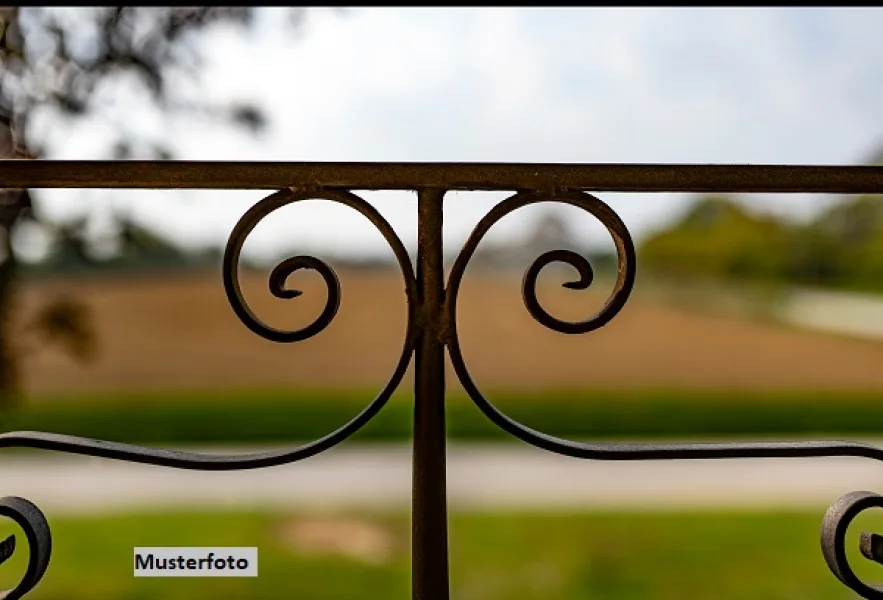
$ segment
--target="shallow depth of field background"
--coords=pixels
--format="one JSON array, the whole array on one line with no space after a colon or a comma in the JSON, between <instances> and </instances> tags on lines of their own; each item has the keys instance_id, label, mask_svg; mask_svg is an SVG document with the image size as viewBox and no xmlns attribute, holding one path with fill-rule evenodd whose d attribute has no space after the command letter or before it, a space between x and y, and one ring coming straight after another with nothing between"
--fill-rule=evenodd
<instances>
[{"instance_id":1,"label":"shallow depth of field background","mask_svg":"<svg viewBox=\"0 0 883 600\"><path fill-rule=\"evenodd\" d=\"M25 145L36 158L170 158L200 160L883 164L881 10L307 9L295 23L285 9L260 9L246 25L220 20L197 28L185 41L204 56L189 74L175 71L160 103L137 77L112 76L81 112L59 109L41 95ZM457 325L469 372L496 406L532 428L571 439L632 440L858 439L883 439L883 208L882 197L599 194L628 224L638 248L638 279L632 298L614 322L591 334L565 337L533 321L521 301L521 276L536 256L555 247L577 250L591 258L596 280L588 292L562 288L574 273L551 265L540 278L539 299L550 313L569 321L586 318L601 308L616 276L612 242L603 227L575 208L541 203L504 218L481 245L462 284ZM3 390L2 430L44 430L140 444L224 452L291 446L319 438L352 418L383 386L400 354L406 315L403 281L380 234L355 213L321 200L284 208L262 222L245 244L242 288L255 313L276 327L301 327L319 316L327 293L317 274L299 271L287 283L305 293L294 300L275 299L267 291L267 274L288 255L314 254L335 267L343 290L340 311L326 331L302 343L279 345L257 337L239 322L224 297L219 262L228 233L260 192L31 190L41 222L16 224L12 236L19 266L1 331L19 376ZM549 598L851 598L823 563L818 540L822 515L832 501L851 490L883 490L880 467L862 459L593 463L546 455L498 431L469 400L449 368L448 400L451 596L469 600ZM380 415L340 446L297 465L249 472L195 473L9 448L0 455L1 494L26 496L44 510L53 528L53 561L32 598L392 598L410 595L410 457L412 372ZM133 579L132 546L259 546L258 579ZM449 267L472 227L505 194L451 193L446 201L445 247ZM410 251L416 247L416 203L409 193L364 193L393 225ZM39 23L83 24L101 13L81 8L29 14L23 36L31 45L50 44ZM863 513L850 531L850 556L859 574L883 579L883 570L857 554L858 530L883 531L883 518ZM0 570L1 582L10 588L25 568L24 537L11 523L0 534L16 531L21 549ZM34 320L52 304L71 321ZM232 102L235 123L211 116ZM213 107L196 113L180 108L189 102ZM150 35L129 32L134 48ZM147 11L142 23L168 23ZM88 48L90 28L76 38Z\"/></svg>"}]
</instances>

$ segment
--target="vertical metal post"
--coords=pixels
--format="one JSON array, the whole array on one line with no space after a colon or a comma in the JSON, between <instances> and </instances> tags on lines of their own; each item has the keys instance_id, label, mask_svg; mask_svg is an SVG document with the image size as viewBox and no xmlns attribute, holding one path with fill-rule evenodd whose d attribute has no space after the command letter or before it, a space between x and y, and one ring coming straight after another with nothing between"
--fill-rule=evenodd
<instances>
[{"instance_id":1,"label":"vertical metal post","mask_svg":"<svg viewBox=\"0 0 883 600\"><path fill-rule=\"evenodd\" d=\"M412 538L412 600L449 600L446 491L444 343L441 338L444 297L444 283L442 229L444 189L418 189L418 246L416 272L419 303L418 314L418 336L415 355L415 403L413 449Z\"/></svg>"}]
</instances>

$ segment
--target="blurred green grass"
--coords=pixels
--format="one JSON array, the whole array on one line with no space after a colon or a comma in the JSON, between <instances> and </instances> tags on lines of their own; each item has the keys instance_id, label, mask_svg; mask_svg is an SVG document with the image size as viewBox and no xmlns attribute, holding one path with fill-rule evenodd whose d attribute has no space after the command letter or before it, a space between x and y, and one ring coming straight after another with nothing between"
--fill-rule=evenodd
<instances>
[{"instance_id":1,"label":"blurred green grass","mask_svg":"<svg viewBox=\"0 0 883 600\"><path fill-rule=\"evenodd\" d=\"M843 600L854 597L826 568L819 547L820 513L453 513L450 533L452 598L467 600L587 599L746 600L764 599ZM55 550L46 576L28 598L47 600L180 600L196 598L251 599L403 599L410 596L409 522L406 515L379 513L348 514L342 522L379 532L385 544L365 544L365 534L337 535L341 550L319 548L315 541L296 532L341 518L332 514L309 514L192 512L143 514L95 518L51 518ZM260 575L256 578L133 578L133 550L137 546L258 546ZM20 551L0 569L0 583L9 588L25 568L25 555ZM858 556L853 538L850 551L852 563L861 576L883 577L879 567ZM880 515L860 515L850 535L856 539L858 528L883 525ZM5 536L15 526L4 523L1 533Z\"/></svg>"},{"instance_id":2,"label":"blurred green grass","mask_svg":"<svg viewBox=\"0 0 883 600\"><path fill-rule=\"evenodd\" d=\"M530 392L501 391L487 394L505 413L542 432L569 438L690 438L807 436L874 436L883 433L883 392L796 391L765 392L649 390L637 391L576 390L572 391ZM0 422L3 430L43 430L132 443L161 444L262 444L316 439L339 427L367 405L374 393L367 390L249 390L216 392L179 392L30 399ZM509 435L495 427L462 392L448 394L447 419L448 435L452 440L485 441L509 439ZM397 393L383 410L353 438L362 441L404 441L411 437L412 399L407 393Z\"/></svg>"}]
</instances>

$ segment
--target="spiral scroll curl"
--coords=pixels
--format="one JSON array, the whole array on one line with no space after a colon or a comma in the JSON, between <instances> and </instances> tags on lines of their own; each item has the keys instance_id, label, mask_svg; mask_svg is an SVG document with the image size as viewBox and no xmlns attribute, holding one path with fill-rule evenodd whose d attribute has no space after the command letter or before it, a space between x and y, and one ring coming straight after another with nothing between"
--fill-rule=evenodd
<instances>
[{"instance_id":1,"label":"spiral scroll curl","mask_svg":"<svg viewBox=\"0 0 883 600\"><path fill-rule=\"evenodd\" d=\"M44 515L36 505L23 498L11 496L0 498L0 516L9 518L16 522L23 530L28 541L29 557L26 571L18 585L9 591L0 592L0 598L7 600L18 600L35 587L42 578L48 566L51 554L52 541L49 525ZM5 562L13 553L16 548L16 539L14 535L9 537L0 544L0 563Z\"/></svg>"},{"instance_id":2,"label":"spiral scroll curl","mask_svg":"<svg viewBox=\"0 0 883 600\"><path fill-rule=\"evenodd\" d=\"M321 260L308 256L298 256L287 259L275 267L269 276L269 289L275 297L292 300L303 292L285 287L287 278L300 269L311 269L320 274L325 282L328 293L324 309L318 318L309 325L299 330L285 331L269 326L253 313L243 295L239 284L238 265L241 251L247 237L261 220L277 209L304 200L323 199L342 204L355 210L368 219L381 233L393 251L403 275L408 311L407 326L402 351L393 374L379 393L363 411L342 427L321 439L288 454L291 460L303 458L333 446L354 433L372 418L383 407L400 383L407 369L414 347L414 315L417 302L416 281L409 255L393 228L372 205L351 192L334 189L291 189L277 192L252 207L238 222L231 233L223 259L223 282L230 305L242 322L253 332L271 341L287 343L308 339L322 331L331 323L339 308L341 294L339 281L333 269Z\"/></svg>"},{"instance_id":3,"label":"spiral scroll curl","mask_svg":"<svg viewBox=\"0 0 883 600\"><path fill-rule=\"evenodd\" d=\"M541 202L561 202L575 206L593 215L606 227L616 245L618 260L618 276L612 292L599 312L587 320L576 322L562 321L548 314L540 305L536 297L536 280L541 269L552 262L564 262L574 267L580 275L580 279L563 285L572 289L586 289L592 281L592 271L587 259L573 252L560 250L545 253L530 265L523 280L522 291L526 307L532 316L543 325L561 333L576 334L593 331L609 323L624 306L633 287L636 274L636 260L634 245L626 226L611 208L599 199L587 193L572 190L552 192L526 191L517 193L495 206L478 224L468 239L451 269L446 294L445 317L447 324L446 339L452 366L465 390L481 411L495 424L512 435L535 446L560 454L579 458L599 460L717 459L722 458L855 456L883 461L883 449L866 443L843 441L812 441L776 442L652 444L644 443L591 443L571 441L546 434L528 427L506 415L496 407L481 393L466 367L458 339L456 312L459 289L465 270L479 243L490 228L506 215L522 207Z\"/></svg>"},{"instance_id":4,"label":"spiral scroll curl","mask_svg":"<svg viewBox=\"0 0 883 600\"><path fill-rule=\"evenodd\" d=\"M614 288L601 310L585 321L572 322L560 320L550 314L541 306L536 295L536 285L539 274L544 267L554 262L566 263L576 269L580 276L578 280L562 284L569 289L586 289L591 285L594 275L590 263L580 254L565 250L556 250L544 253L528 267L522 283L522 292L525 305L530 314L543 325L558 332L570 334L586 333L604 326L616 316L626 303L633 287L636 273L636 260L634 244L626 226L614 211L602 201L590 194L578 191L559 191L547 195L541 192L530 191L518 193L496 205L478 224L466 242L452 267L448 282L448 297L447 314L452 332L451 341L452 359L462 364L456 332L456 300L465 269L481 240L490 228L505 216L520 208L540 202L559 202L569 204L592 214L608 229L616 246L618 261L618 273Z\"/></svg>"},{"instance_id":5,"label":"spiral scroll curl","mask_svg":"<svg viewBox=\"0 0 883 600\"><path fill-rule=\"evenodd\" d=\"M243 295L239 283L239 262L242 248L247 237L261 220L277 209L301 200L314 199L327 199L350 206L370 219L381 231L396 251L395 246L383 228L388 225L372 207L356 196L347 192L331 191L301 192L285 190L269 196L249 209L236 225L230 235L223 259L223 282L229 303L240 320L254 333L271 341L282 343L287 343L305 340L319 333L329 325L338 311L341 295L339 281L335 273L327 263L311 256L298 256L287 259L275 267L269 276L269 289L276 298L291 299L301 296L302 291L285 288L286 279L298 270L309 269L316 271L323 278L328 291L325 306L319 317L309 325L299 330L287 331L275 328L267 324L254 314Z\"/></svg>"},{"instance_id":6,"label":"spiral scroll curl","mask_svg":"<svg viewBox=\"0 0 883 600\"><path fill-rule=\"evenodd\" d=\"M529 266L522 281L522 294L527 311L539 322L550 329L567 334L580 334L595 330L610 322L625 305L633 287L636 273L636 260L634 244L626 226L614 211L598 198L580 191L561 191L549 193L534 191L519 192L496 205L477 225L454 262L448 280L445 311L448 325L448 349L453 368L468 394L483 412L501 428L524 440L560 452L559 443L567 444L566 440L559 440L528 428L505 415L482 395L468 371L460 347L457 329L456 309L459 290L465 270L479 243L494 224L515 210L541 202L559 202L572 205L589 213L599 220L611 234L616 248L618 260L618 274L613 290L601 310L585 321L570 322L553 317L541 305L536 294L537 279L542 269L553 262L561 262L572 266L579 274L579 279L563 284L569 289L587 289L594 279L592 267L584 257L572 251L558 250L544 253Z\"/></svg>"},{"instance_id":7,"label":"spiral scroll curl","mask_svg":"<svg viewBox=\"0 0 883 600\"><path fill-rule=\"evenodd\" d=\"M349 192L335 189L292 189L278 192L257 203L239 221L231 234L223 259L223 280L227 296L234 311L248 328L267 339L283 343L304 340L317 334L330 323L337 311L340 300L340 287L335 273L327 264L314 257L300 256L287 259L272 270L269 280L270 291L277 297L287 299L297 298L302 292L285 287L287 277L299 269L313 269L322 276L328 288L326 305L318 319L306 327L295 331L285 331L273 328L259 319L248 306L241 292L238 277L238 261L246 237L262 219L278 208L303 200L323 199L346 205L366 217L382 234L392 249L402 272L408 309L406 330L402 351L393 373L376 397L356 416L338 429L317 440L295 448L246 454L218 455L148 447L47 432L21 431L0 434L0 447L26 447L183 469L221 471L261 468L290 463L315 455L339 443L357 431L379 412L403 379L414 350L417 297L415 275L407 251L391 226L368 202Z\"/></svg>"},{"instance_id":8,"label":"spiral scroll curl","mask_svg":"<svg viewBox=\"0 0 883 600\"><path fill-rule=\"evenodd\" d=\"M883 585L869 585L860 580L851 567L847 558L845 544L847 531L851 523L861 512L873 508L883 508L883 496L867 491L859 491L846 494L834 502L829 508L824 517L821 530L821 546L826 563L832 572L841 582L864 598L871 600L883 599ZM874 534L863 533L861 537L860 548L866 558L880 562L882 553L878 547L880 538Z\"/></svg>"}]
</instances>

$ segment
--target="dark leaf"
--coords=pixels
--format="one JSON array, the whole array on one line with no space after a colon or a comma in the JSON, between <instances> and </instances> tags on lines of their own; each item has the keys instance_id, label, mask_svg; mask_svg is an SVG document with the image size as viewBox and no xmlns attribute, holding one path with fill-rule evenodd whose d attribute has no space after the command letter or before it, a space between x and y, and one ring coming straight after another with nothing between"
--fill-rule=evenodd
<instances>
[{"instance_id":1,"label":"dark leaf","mask_svg":"<svg viewBox=\"0 0 883 600\"><path fill-rule=\"evenodd\" d=\"M254 133L259 133L266 129L267 123L265 115L257 107L250 105L239 105L231 109L230 113L233 120L236 124L248 129Z\"/></svg>"},{"instance_id":2,"label":"dark leaf","mask_svg":"<svg viewBox=\"0 0 883 600\"><path fill-rule=\"evenodd\" d=\"M128 142L124 141L118 141L114 146L112 152L113 158L121 160L130 159L133 154L131 146Z\"/></svg>"},{"instance_id":3,"label":"dark leaf","mask_svg":"<svg viewBox=\"0 0 883 600\"><path fill-rule=\"evenodd\" d=\"M174 158L174 154L171 149L164 145L154 144L152 149L155 156L160 160L171 160Z\"/></svg>"},{"instance_id":4,"label":"dark leaf","mask_svg":"<svg viewBox=\"0 0 883 600\"><path fill-rule=\"evenodd\" d=\"M70 298L61 297L42 307L31 324L32 329L47 342L60 345L73 355L78 360L87 361L93 359L96 353L96 343L90 310L83 304Z\"/></svg>"},{"instance_id":5,"label":"dark leaf","mask_svg":"<svg viewBox=\"0 0 883 600\"><path fill-rule=\"evenodd\" d=\"M58 107L68 115L76 117L84 115L87 111L85 103L72 95L64 94L66 95L56 95L55 99Z\"/></svg>"},{"instance_id":6,"label":"dark leaf","mask_svg":"<svg viewBox=\"0 0 883 600\"><path fill-rule=\"evenodd\" d=\"M81 217L54 226L54 235L56 248L54 252L55 256L63 260L72 260L81 264L90 264L94 262L88 250L88 244L86 236L86 229L88 225L88 217Z\"/></svg>"}]
</instances>

